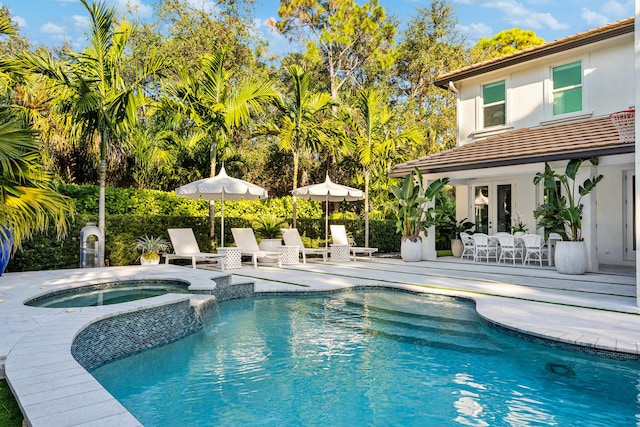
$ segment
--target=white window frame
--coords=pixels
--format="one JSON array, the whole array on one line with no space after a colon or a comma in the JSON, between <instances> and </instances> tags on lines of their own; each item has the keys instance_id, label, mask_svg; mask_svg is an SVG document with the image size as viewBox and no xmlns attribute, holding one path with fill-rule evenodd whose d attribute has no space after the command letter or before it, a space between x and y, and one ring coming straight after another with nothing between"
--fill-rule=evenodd
<instances>
[{"instance_id":1,"label":"white window frame","mask_svg":"<svg viewBox=\"0 0 640 427\"><path fill-rule=\"evenodd\" d=\"M508 106L507 102L508 94L508 80L505 78L482 84L480 86L479 102L480 106L479 110L480 112L479 124L478 129L491 129L503 127L507 125L508 121ZM485 128L484 121L485 108L498 105L502 105L505 105L504 112L505 110L504 123L502 124L489 126ZM504 82L504 88L505 92L503 101L499 101L488 104L484 104L484 87L488 85L494 84L500 82Z\"/></svg>"},{"instance_id":2,"label":"white window frame","mask_svg":"<svg viewBox=\"0 0 640 427\"><path fill-rule=\"evenodd\" d=\"M574 116L580 116L585 115L588 96L587 90L588 88L587 81L587 75L586 70L588 65L585 57L572 57L558 63L552 64L546 69L547 77L546 75L547 98L545 117L551 119L548 123L543 121L543 124L552 124L554 119L570 118ZM560 92L580 87L582 91L582 103L581 110L573 112L554 115L554 94ZM553 68L571 64L571 63L580 62L581 66L581 81L580 85L567 86L557 89L553 89Z\"/></svg>"}]
</instances>

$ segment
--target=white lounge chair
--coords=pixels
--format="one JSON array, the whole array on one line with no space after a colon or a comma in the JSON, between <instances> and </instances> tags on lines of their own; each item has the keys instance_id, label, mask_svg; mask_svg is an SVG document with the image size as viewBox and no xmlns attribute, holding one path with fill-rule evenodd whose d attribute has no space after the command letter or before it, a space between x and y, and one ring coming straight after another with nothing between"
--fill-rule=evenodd
<instances>
[{"instance_id":1,"label":"white lounge chair","mask_svg":"<svg viewBox=\"0 0 640 427\"><path fill-rule=\"evenodd\" d=\"M297 246L299 249L299 253L302 254L303 261L306 265L306 254L317 254L323 256L323 261L326 262L328 250L325 248L306 248L303 243L299 233L296 228L290 228L286 229L281 229L282 236L286 246Z\"/></svg>"},{"instance_id":2,"label":"white lounge chair","mask_svg":"<svg viewBox=\"0 0 640 427\"><path fill-rule=\"evenodd\" d=\"M225 254L218 254L201 252L200 250L192 229L188 228L181 228L179 229L168 229L168 232L174 252L173 254L165 254L165 263L169 264L170 259L192 259L192 268L196 268L196 261L212 261L217 262L221 269L224 270L224 264Z\"/></svg>"},{"instance_id":3,"label":"white lounge chair","mask_svg":"<svg viewBox=\"0 0 640 427\"><path fill-rule=\"evenodd\" d=\"M236 245L240 250L242 256L251 256L255 268L257 268L257 258L268 258L277 259L278 264L281 268L281 260L284 254L281 252L276 252L264 251L260 249L254 234L253 229L249 228L231 228Z\"/></svg>"},{"instance_id":4,"label":"white lounge chair","mask_svg":"<svg viewBox=\"0 0 640 427\"><path fill-rule=\"evenodd\" d=\"M339 245L349 245L350 252L353 257L353 261L356 261L356 254L368 254L370 259L372 258L372 253L377 252L378 248L365 247L361 247L355 246L355 243L349 239L347 235L345 225L330 225L331 234L333 243Z\"/></svg>"}]
</instances>

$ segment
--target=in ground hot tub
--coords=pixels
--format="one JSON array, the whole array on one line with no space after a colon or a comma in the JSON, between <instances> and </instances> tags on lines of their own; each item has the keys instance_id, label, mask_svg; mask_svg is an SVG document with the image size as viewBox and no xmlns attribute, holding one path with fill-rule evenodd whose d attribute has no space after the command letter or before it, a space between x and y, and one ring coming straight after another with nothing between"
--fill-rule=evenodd
<instances>
[{"instance_id":1,"label":"in ground hot tub","mask_svg":"<svg viewBox=\"0 0 640 427\"><path fill-rule=\"evenodd\" d=\"M55 291L26 300L25 305L39 307L58 308L85 307L123 303L170 293L188 294L189 283L181 280L147 279L127 280L107 282Z\"/></svg>"}]
</instances>

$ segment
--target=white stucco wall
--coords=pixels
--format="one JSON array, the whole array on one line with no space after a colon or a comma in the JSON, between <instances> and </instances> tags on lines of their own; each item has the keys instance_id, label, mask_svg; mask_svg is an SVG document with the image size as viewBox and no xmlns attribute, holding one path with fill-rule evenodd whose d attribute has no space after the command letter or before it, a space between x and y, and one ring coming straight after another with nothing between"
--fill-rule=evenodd
<instances>
[{"instance_id":1,"label":"white stucco wall","mask_svg":"<svg viewBox=\"0 0 640 427\"><path fill-rule=\"evenodd\" d=\"M585 115L595 117L630 108L635 105L634 68L634 50L633 33L528 62L458 82L459 98L458 122L460 131L458 136L460 145L472 142L483 134L474 136L474 132L482 131L482 106L481 91L482 85L501 80L506 80L506 104L507 115L505 131L525 127L536 127L546 122L564 118L561 116L553 116L550 73L552 67L580 60L583 65L583 111L565 116L569 117Z\"/></svg>"}]
</instances>

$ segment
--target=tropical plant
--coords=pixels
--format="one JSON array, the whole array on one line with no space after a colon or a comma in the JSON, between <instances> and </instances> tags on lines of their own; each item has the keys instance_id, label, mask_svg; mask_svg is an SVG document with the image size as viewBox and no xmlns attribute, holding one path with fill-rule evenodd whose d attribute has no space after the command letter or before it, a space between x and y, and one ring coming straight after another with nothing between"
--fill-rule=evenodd
<instances>
[{"instance_id":1,"label":"tropical plant","mask_svg":"<svg viewBox=\"0 0 640 427\"><path fill-rule=\"evenodd\" d=\"M538 172L532 181L536 185L543 181L546 202L534 209L534 216L538 221L538 226L545 228L545 241L551 233L559 233L564 240L581 241L582 217L583 207L582 198L590 193L603 178L603 174L585 179L581 186L576 183L576 176L582 164L586 159L574 159L569 161L564 174L557 173L546 162L544 172ZM598 158L590 158L589 162L593 165L598 166ZM556 183L558 180L565 192L561 192Z\"/></svg>"},{"instance_id":2,"label":"tropical plant","mask_svg":"<svg viewBox=\"0 0 640 427\"><path fill-rule=\"evenodd\" d=\"M266 214L258 217L258 219L253 222L253 227L259 236L264 239L273 239L277 238L282 235L280 229L288 227L287 222L283 219L276 216L272 214Z\"/></svg>"},{"instance_id":3,"label":"tropical plant","mask_svg":"<svg viewBox=\"0 0 640 427\"><path fill-rule=\"evenodd\" d=\"M179 71L179 81L164 86L165 94L157 106L159 112L172 115L172 122L186 122L193 131L200 135L200 140L209 144L209 176L216 176L218 153L232 150L234 145L234 132L250 123L252 112L262 112L264 104L271 102L279 97L270 80L252 79L244 79L232 85L234 72L225 69L226 52L218 52L212 55L204 55L201 60L201 75L197 76L184 69ZM211 228L210 237L214 237L214 211L212 203L210 209Z\"/></svg>"},{"instance_id":4,"label":"tropical plant","mask_svg":"<svg viewBox=\"0 0 640 427\"><path fill-rule=\"evenodd\" d=\"M355 109L351 111L346 111L340 116L347 124L351 133L351 137L355 142L355 149L358 162L361 167L364 184L365 247L369 244L369 202L370 183L372 175L386 174L390 155L395 149L398 144L409 144L419 142L424 135L414 126L400 131L392 127L397 118L393 111L387 106L387 102L380 93L373 89L359 90L354 103Z\"/></svg>"},{"instance_id":5,"label":"tropical plant","mask_svg":"<svg viewBox=\"0 0 640 427\"><path fill-rule=\"evenodd\" d=\"M98 225L104 237L105 229L105 198L107 150L114 141L120 141L138 122L138 109L145 101L143 90L149 79L160 72L165 67L162 59L152 56L148 63L136 70L135 76L128 81L123 76L122 69L125 62L125 50L129 39L135 30L126 20L119 20L115 7L108 7L102 1L89 4L88 0L80 0L89 13L89 45L81 54L67 49L64 54L67 59L62 61L55 60L49 51L43 50L22 56L35 74L47 76L58 97L56 101L60 108L70 113L72 117L72 125L80 128L82 140L89 144L98 138L100 147L99 182L100 188ZM104 265L104 252L99 255L100 264Z\"/></svg>"},{"instance_id":6,"label":"tropical plant","mask_svg":"<svg viewBox=\"0 0 640 427\"><path fill-rule=\"evenodd\" d=\"M145 236L138 238L136 242L135 249L141 252L141 256L148 260L153 260L158 259L160 254L169 250L169 244L167 240L162 237L158 237L146 235Z\"/></svg>"},{"instance_id":7,"label":"tropical plant","mask_svg":"<svg viewBox=\"0 0 640 427\"><path fill-rule=\"evenodd\" d=\"M282 150L293 153L293 191L298 187L298 173L300 157L306 153L317 153L321 147L331 144L334 130L326 119L334 103L328 93L315 93L310 88L310 76L299 66L294 64L287 68L293 87L292 98L278 103L280 114L274 121L263 125L257 133L273 135L278 138L278 147ZM296 228L297 202L294 196L293 203L293 227Z\"/></svg>"},{"instance_id":8,"label":"tropical plant","mask_svg":"<svg viewBox=\"0 0 640 427\"><path fill-rule=\"evenodd\" d=\"M30 238L37 232L47 230L50 224L54 223L59 238L65 234L75 211L73 201L57 192L54 186L52 175L43 170L40 147L35 137L37 132L27 128L20 119L21 115L15 105L9 105L10 99L3 99L0 108L0 238L6 242L13 240L13 251L21 247L24 240ZM10 92L19 76L24 75L24 70L15 58L0 54L0 90L4 93ZM16 33L7 14L0 14L0 33L14 37Z\"/></svg>"},{"instance_id":9,"label":"tropical plant","mask_svg":"<svg viewBox=\"0 0 640 427\"><path fill-rule=\"evenodd\" d=\"M401 187L395 186L391 186L391 190L398 202L396 213L397 220L396 225L396 232L401 232L403 240L408 239L414 242L418 240L420 232L427 233L428 228L437 224L439 220L433 207L425 208L425 204L432 201L436 194L449 182L448 178L443 178L433 181L425 188L423 178L419 170L416 167L410 174L405 177Z\"/></svg>"}]
</instances>

